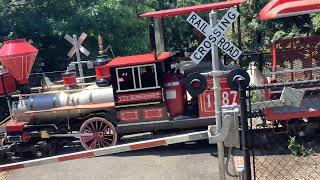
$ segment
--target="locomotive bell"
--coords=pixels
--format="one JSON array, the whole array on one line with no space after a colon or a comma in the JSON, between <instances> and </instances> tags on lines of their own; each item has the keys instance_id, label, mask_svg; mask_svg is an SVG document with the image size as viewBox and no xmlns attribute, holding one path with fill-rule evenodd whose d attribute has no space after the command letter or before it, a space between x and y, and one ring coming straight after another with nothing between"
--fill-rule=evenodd
<instances>
[{"instance_id":1,"label":"locomotive bell","mask_svg":"<svg viewBox=\"0 0 320 180\"><path fill-rule=\"evenodd\" d=\"M199 73L193 73L189 75L188 75L185 80L185 85L187 90L192 97L196 97L202 93L207 89L207 80L204 76Z\"/></svg>"},{"instance_id":2,"label":"locomotive bell","mask_svg":"<svg viewBox=\"0 0 320 180\"><path fill-rule=\"evenodd\" d=\"M95 66L96 76L96 82L97 86L101 87L105 87L110 85L110 70L108 66L107 65L111 60L111 58L107 55L100 55L102 56L97 56L97 58L95 62L94 61Z\"/></svg>"}]
</instances>

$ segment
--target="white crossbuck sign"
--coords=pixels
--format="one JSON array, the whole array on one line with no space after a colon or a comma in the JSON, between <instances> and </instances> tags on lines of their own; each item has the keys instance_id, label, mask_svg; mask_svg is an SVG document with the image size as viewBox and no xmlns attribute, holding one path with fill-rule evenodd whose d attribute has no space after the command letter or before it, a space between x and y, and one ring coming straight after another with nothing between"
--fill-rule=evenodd
<instances>
[{"instance_id":1,"label":"white crossbuck sign","mask_svg":"<svg viewBox=\"0 0 320 180\"><path fill-rule=\"evenodd\" d=\"M199 31L203 33L206 37L206 38L195 51L191 56L190 58L194 61L194 63L198 64L212 48L213 45L216 45L232 58L235 60L239 58L242 53L242 51L231 42L224 37L224 34L231 25L232 23L236 21L237 17L241 14L234 8L230 8L227 12L218 23L215 27L211 27L208 23L195 13L191 13L187 19L187 23L188 22Z\"/></svg>"},{"instance_id":2,"label":"white crossbuck sign","mask_svg":"<svg viewBox=\"0 0 320 180\"><path fill-rule=\"evenodd\" d=\"M77 62L79 70L81 81L82 82L84 82L84 75L81 62L82 63L80 55L80 51L81 52L87 56L91 55L90 54L90 52L81 45L84 41L87 36L87 34L86 33L82 33L78 40L77 35L73 35L73 37L69 36L71 35L66 34L64 38L73 45L72 49L68 52L68 55L70 58L73 57L74 54L76 54Z\"/></svg>"},{"instance_id":3,"label":"white crossbuck sign","mask_svg":"<svg viewBox=\"0 0 320 180\"><path fill-rule=\"evenodd\" d=\"M79 45L79 51L86 55L87 56L91 55L90 54L90 52L81 45L84 41L87 36L87 34L86 33L82 33L77 41ZM68 56L71 58L76 52L76 46L74 38L67 34L66 34L64 38L73 45L72 49L68 52Z\"/></svg>"}]
</instances>

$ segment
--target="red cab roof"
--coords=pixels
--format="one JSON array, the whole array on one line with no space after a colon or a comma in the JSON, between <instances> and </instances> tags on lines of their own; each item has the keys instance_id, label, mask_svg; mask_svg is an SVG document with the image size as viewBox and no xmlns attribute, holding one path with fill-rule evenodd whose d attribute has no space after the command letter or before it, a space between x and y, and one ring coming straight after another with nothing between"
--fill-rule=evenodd
<instances>
[{"instance_id":1,"label":"red cab roof","mask_svg":"<svg viewBox=\"0 0 320 180\"><path fill-rule=\"evenodd\" d=\"M267 4L261 11L259 14L259 17L261 20L274 19L293 16L308 14L315 12L320 12L320 0L273 0Z\"/></svg>"},{"instance_id":2,"label":"red cab roof","mask_svg":"<svg viewBox=\"0 0 320 180\"><path fill-rule=\"evenodd\" d=\"M240 4L246 1L247 0L232 0L230 1L226 1L214 3L207 4L194 6L185 7L173 9L164 10L152 12L150 12L140 15L143 17L163 18L166 17L180 16L189 14L193 12L207 12L212 10L216 10L228 8L239 5Z\"/></svg>"},{"instance_id":3,"label":"red cab roof","mask_svg":"<svg viewBox=\"0 0 320 180\"><path fill-rule=\"evenodd\" d=\"M156 58L154 53L143 54L137 55L132 56L118 57L110 61L108 64L109 67L121 67L137 65L147 64L165 61L167 59L172 56L176 54L177 53L169 52L163 52Z\"/></svg>"}]
</instances>

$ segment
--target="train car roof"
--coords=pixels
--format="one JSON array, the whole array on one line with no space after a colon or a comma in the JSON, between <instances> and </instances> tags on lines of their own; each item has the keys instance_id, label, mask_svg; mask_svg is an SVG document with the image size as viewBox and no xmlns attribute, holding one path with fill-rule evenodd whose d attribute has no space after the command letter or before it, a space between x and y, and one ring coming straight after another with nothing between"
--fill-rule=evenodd
<instances>
[{"instance_id":1,"label":"train car roof","mask_svg":"<svg viewBox=\"0 0 320 180\"><path fill-rule=\"evenodd\" d=\"M274 19L293 16L308 14L316 12L320 12L320 1L318 0L272 0L260 11L259 16L260 20Z\"/></svg>"},{"instance_id":2,"label":"train car roof","mask_svg":"<svg viewBox=\"0 0 320 180\"><path fill-rule=\"evenodd\" d=\"M215 3L205 4L193 6L184 7L172 9L158 11L152 12L148 12L141 15L141 17L163 18L170 17L178 16L187 15L193 12L208 12L212 10L217 10L221 9L230 8L234 6L236 6L242 3L246 2L246 0L232 0L230 1L217 2Z\"/></svg>"},{"instance_id":3,"label":"train car roof","mask_svg":"<svg viewBox=\"0 0 320 180\"><path fill-rule=\"evenodd\" d=\"M111 60L108 64L109 67L123 67L136 65L140 65L153 63L162 62L175 55L177 53L173 52L162 52L157 58L154 53L141 54L137 55L121 57L118 57Z\"/></svg>"}]
</instances>

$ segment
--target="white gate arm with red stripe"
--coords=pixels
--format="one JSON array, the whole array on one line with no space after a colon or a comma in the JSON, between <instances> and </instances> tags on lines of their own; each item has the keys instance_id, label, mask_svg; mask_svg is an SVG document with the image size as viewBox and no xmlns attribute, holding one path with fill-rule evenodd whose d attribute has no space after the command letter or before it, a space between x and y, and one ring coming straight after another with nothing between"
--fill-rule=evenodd
<instances>
[{"instance_id":1,"label":"white gate arm with red stripe","mask_svg":"<svg viewBox=\"0 0 320 180\"><path fill-rule=\"evenodd\" d=\"M7 171L24 168L29 167L39 166L41 165L60 162L79 159L96 157L113 154L118 153L131 151L150 148L173 144L181 143L191 141L196 141L206 139L208 139L208 131L201 131L197 132L180 135L162 138L144 141L126 144L97 149L86 151L68 154L39 159L9 164L0 166L0 171Z\"/></svg>"}]
</instances>

